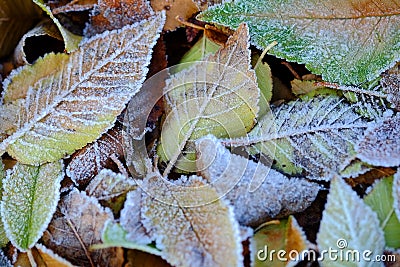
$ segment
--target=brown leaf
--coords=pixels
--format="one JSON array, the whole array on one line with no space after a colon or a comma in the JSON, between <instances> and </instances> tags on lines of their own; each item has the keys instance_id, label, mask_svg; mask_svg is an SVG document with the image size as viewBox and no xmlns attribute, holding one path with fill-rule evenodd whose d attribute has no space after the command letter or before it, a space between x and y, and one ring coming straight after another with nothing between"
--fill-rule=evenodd
<instances>
[{"instance_id":1,"label":"brown leaf","mask_svg":"<svg viewBox=\"0 0 400 267\"><path fill-rule=\"evenodd\" d=\"M164 26L164 31L171 31L183 25L175 18L178 16L184 20L187 20L200 10L195 3L191 0L151 0L151 7L156 11L166 10L167 17L166 22Z\"/></svg>"},{"instance_id":2,"label":"brown leaf","mask_svg":"<svg viewBox=\"0 0 400 267\"><path fill-rule=\"evenodd\" d=\"M397 110L400 110L400 63L397 63L395 66L384 73L381 82L381 84L385 91L388 95L387 98L390 103L392 103Z\"/></svg>"},{"instance_id":3,"label":"brown leaf","mask_svg":"<svg viewBox=\"0 0 400 267\"><path fill-rule=\"evenodd\" d=\"M105 30L109 30L118 29L123 27L148 18L154 13L150 6L146 0L99 0L97 5L95 5L90 17L90 22L85 29L84 34L86 37L90 37L96 34L104 32Z\"/></svg>"},{"instance_id":4,"label":"brown leaf","mask_svg":"<svg viewBox=\"0 0 400 267\"><path fill-rule=\"evenodd\" d=\"M56 14L70 12L75 12L87 10L93 8L94 5L97 4L97 0L74 0L70 1L56 1L59 3L51 3L50 5L53 14ZM64 2L69 2L67 3Z\"/></svg>"},{"instance_id":5,"label":"brown leaf","mask_svg":"<svg viewBox=\"0 0 400 267\"><path fill-rule=\"evenodd\" d=\"M40 261L44 266L49 267L53 266L62 267L73 267L73 265L49 249L44 246L40 244L36 244L35 247L38 250L34 252L37 252L35 259L37 264L39 262L39 258L40 256Z\"/></svg>"},{"instance_id":6,"label":"brown leaf","mask_svg":"<svg viewBox=\"0 0 400 267\"><path fill-rule=\"evenodd\" d=\"M68 165L66 169L67 175L77 184L86 184L102 170L105 169L115 169L115 164L111 156L115 155L118 159L122 160L124 154L122 144L122 140L121 127L115 126L106 133L102 135L102 137L96 141L79 150L71 156L72 160Z\"/></svg>"},{"instance_id":7,"label":"brown leaf","mask_svg":"<svg viewBox=\"0 0 400 267\"><path fill-rule=\"evenodd\" d=\"M127 253L127 264L123 267L155 267L153 266L162 267L173 267L160 257L155 255L137 250L128 250Z\"/></svg>"},{"instance_id":8,"label":"brown leaf","mask_svg":"<svg viewBox=\"0 0 400 267\"><path fill-rule=\"evenodd\" d=\"M123 261L121 248L111 248L91 251L89 246L101 242L101 236L104 224L108 220L113 220L113 215L109 209L101 207L96 199L92 197L88 197L85 193L80 192L74 188L68 195L62 198L59 204L59 210L54 216L48 228L45 232L42 238L44 245L73 264L81 266L121 266Z\"/></svg>"}]
</instances>

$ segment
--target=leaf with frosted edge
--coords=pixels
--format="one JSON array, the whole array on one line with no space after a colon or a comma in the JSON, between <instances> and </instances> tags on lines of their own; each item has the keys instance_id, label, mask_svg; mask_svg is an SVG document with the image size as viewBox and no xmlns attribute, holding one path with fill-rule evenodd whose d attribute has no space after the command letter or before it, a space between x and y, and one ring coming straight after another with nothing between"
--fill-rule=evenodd
<instances>
[{"instance_id":1,"label":"leaf with frosted edge","mask_svg":"<svg viewBox=\"0 0 400 267\"><path fill-rule=\"evenodd\" d=\"M28 164L36 164L57 160L79 149L98 138L104 131L111 127L116 119L132 96L137 93L145 78L150 60L151 50L155 43L163 25L164 15L161 13L148 20L127 26L119 30L104 33L94 37L81 44L80 48L69 55L63 54L49 54L33 65L14 71L4 83L4 105L0 107L1 115L4 109L11 114L11 118L15 118L13 129L8 129L9 137L0 143L0 153L6 151L20 162ZM5 118L0 115L0 126ZM10 110L9 105L17 106Z\"/></svg>"},{"instance_id":2,"label":"leaf with frosted edge","mask_svg":"<svg viewBox=\"0 0 400 267\"><path fill-rule=\"evenodd\" d=\"M357 250L360 254L360 261L346 261L346 258L341 258L335 259L326 255L321 263L324 266L383 266L382 262L379 264L373 261L366 261L362 256L362 252L367 250L372 251L368 258L373 259L378 255L382 255L385 245L384 234L381 228L377 215L369 206L365 204L342 178L335 177L332 181L330 190L317 237L317 242L319 251L333 249L337 249L345 255L355 255L350 252ZM344 249L338 249L343 245Z\"/></svg>"},{"instance_id":3,"label":"leaf with frosted edge","mask_svg":"<svg viewBox=\"0 0 400 267\"><path fill-rule=\"evenodd\" d=\"M191 67L174 75L168 80L165 89L166 119L163 125L161 136L161 146L157 150L164 161L169 161L168 167L164 172L164 176L171 170L174 165L178 168L185 171L195 171L194 152L194 146L193 141L200 137L210 133L219 137L238 136L243 136L253 127L259 109L258 106L259 92L254 71L250 69L250 53L248 39L248 27L243 23L238 29L228 40L226 44L213 55L208 56L202 61L194 63Z\"/></svg>"},{"instance_id":4,"label":"leaf with frosted edge","mask_svg":"<svg viewBox=\"0 0 400 267\"><path fill-rule=\"evenodd\" d=\"M383 229L385 237L386 246L393 248L400 248L400 224L399 220L396 215L394 209L394 200L392 191L393 187L393 177L387 177L376 182L372 187L372 191L369 192L367 196L364 197L364 201L373 211L377 213L380 224L381 229Z\"/></svg>"},{"instance_id":5,"label":"leaf with frosted edge","mask_svg":"<svg viewBox=\"0 0 400 267\"><path fill-rule=\"evenodd\" d=\"M50 8L45 4L43 0L31 0L49 15L52 20L56 25L62 36L65 44L65 49L67 52L71 52L77 49L82 37L78 35L76 35L64 28L59 21L53 14Z\"/></svg>"},{"instance_id":6,"label":"leaf with frosted edge","mask_svg":"<svg viewBox=\"0 0 400 267\"><path fill-rule=\"evenodd\" d=\"M392 118L388 118L370 126L366 131L363 137L359 141L356 148L358 158L367 163L378 166L391 167L400 166L400 141L399 137L400 133L400 116L398 115Z\"/></svg>"},{"instance_id":7,"label":"leaf with frosted edge","mask_svg":"<svg viewBox=\"0 0 400 267\"><path fill-rule=\"evenodd\" d=\"M320 189L318 184L302 179L294 178L290 179L282 174L263 165L241 156L233 154L220 143L215 137L208 136L198 140L196 149L199 155L197 163L197 167L200 171L201 175L207 179L215 190L234 207L236 218L240 224L256 226L268 219L278 216L284 217L294 213L302 211L308 207L315 199ZM257 179L261 180L259 187L252 188L251 185Z\"/></svg>"},{"instance_id":8,"label":"leaf with frosted edge","mask_svg":"<svg viewBox=\"0 0 400 267\"><path fill-rule=\"evenodd\" d=\"M1 219L0 221L0 248L5 246L9 241L9 240L4 229L3 221ZM3 181L5 177L5 173L4 166L2 160L0 160L0 199L2 198L3 192Z\"/></svg>"},{"instance_id":9,"label":"leaf with frosted edge","mask_svg":"<svg viewBox=\"0 0 400 267\"><path fill-rule=\"evenodd\" d=\"M12 244L22 251L26 251L34 245L42 235L49 223L56 208L59 198L60 183L64 176L63 169L63 165L60 161L35 167L18 163L11 170L7 171L7 175L3 183L3 193L1 205L1 215L6 233Z\"/></svg>"},{"instance_id":10,"label":"leaf with frosted edge","mask_svg":"<svg viewBox=\"0 0 400 267\"><path fill-rule=\"evenodd\" d=\"M36 23L40 20L41 11L32 1L20 0L1 0L0 3L0 58L6 56L11 53L22 36Z\"/></svg>"},{"instance_id":11,"label":"leaf with frosted edge","mask_svg":"<svg viewBox=\"0 0 400 267\"><path fill-rule=\"evenodd\" d=\"M399 1L359 1L351 0L341 1L339 6L335 0L322 1L318 0L307 1L301 0L280 0L276 1L244 0L229 1L220 5L212 7L200 14L199 18L204 21L217 23L235 28L242 22L248 22L253 44L262 49L273 41L277 41L278 45L272 49L269 53L288 60L306 64L306 67L316 74L321 74L324 80L341 84L358 85L378 78L381 73L399 60L400 18L398 11Z\"/></svg>"},{"instance_id":12,"label":"leaf with frosted edge","mask_svg":"<svg viewBox=\"0 0 400 267\"><path fill-rule=\"evenodd\" d=\"M398 219L400 222L400 174L399 169L395 175L394 174L393 187L392 192L394 201L393 206Z\"/></svg>"},{"instance_id":13,"label":"leaf with frosted edge","mask_svg":"<svg viewBox=\"0 0 400 267\"><path fill-rule=\"evenodd\" d=\"M385 72L381 80L381 84L384 90L387 95L387 100L398 110L400 110L400 63L397 63L395 66Z\"/></svg>"},{"instance_id":14,"label":"leaf with frosted edge","mask_svg":"<svg viewBox=\"0 0 400 267\"><path fill-rule=\"evenodd\" d=\"M274 166L278 169L289 174L302 174L304 170L308 178L319 180L329 180L336 174L344 169L355 157L354 147L365 130L369 125L368 121L355 112L357 105L350 105L342 98L332 95L318 96L310 99L307 97L271 108L272 112L263 117L249 134L249 139L226 141L230 145L244 145L254 153L261 153L271 159L278 161ZM274 124L270 122L274 120Z\"/></svg>"},{"instance_id":15,"label":"leaf with frosted edge","mask_svg":"<svg viewBox=\"0 0 400 267\"><path fill-rule=\"evenodd\" d=\"M101 206L96 198L87 196L84 192L79 192L75 187L69 194L61 198L58 208L47 230L43 235L42 242L45 246L75 265L84 266L121 266L123 261L121 254L123 253L121 248L111 248L93 251L89 250L90 246L101 242L101 236L106 222L114 219L111 211L107 208Z\"/></svg>"},{"instance_id":16,"label":"leaf with frosted edge","mask_svg":"<svg viewBox=\"0 0 400 267\"><path fill-rule=\"evenodd\" d=\"M36 244L35 246L38 250L38 252L40 256L41 261L47 266L67 267L73 267L73 265L49 249L44 246L40 244Z\"/></svg>"},{"instance_id":17,"label":"leaf with frosted edge","mask_svg":"<svg viewBox=\"0 0 400 267\"><path fill-rule=\"evenodd\" d=\"M152 238L156 240L156 245L162 252L162 257L174 266L241 266L243 261L241 240L239 234L239 225L234 218L233 209L222 200L218 200L218 195L212 188L205 186L205 182L201 177L193 176L189 178L181 177L174 185L164 181L160 174L149 174L140 188L144 188L142 211L143 224ZM161 196L162 202L158 200Z\"/></svg>"}]
</instances>

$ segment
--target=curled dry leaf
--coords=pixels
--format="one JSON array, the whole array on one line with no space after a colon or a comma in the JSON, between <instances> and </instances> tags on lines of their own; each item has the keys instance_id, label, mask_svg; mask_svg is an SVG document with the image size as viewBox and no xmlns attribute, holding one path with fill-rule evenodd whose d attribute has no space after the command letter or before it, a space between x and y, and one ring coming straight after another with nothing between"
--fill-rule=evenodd
<instances>
[{"instance_id":1,"label":"curled dry leaf","mask_svg":"<svg viewBox=\"0 0 400 267\"><path fill-rule=\"evenodd\" d=\"M119 29L123 27L134 23L142 20L149 19L154 13L149 4L147 0L99 0L97 5L95 5L91 13L90 18L90 23L86 27L84 31L85 37L89 37L102 33L107 30Z\"/></svg>"},{"instance_id":2,"label":"curled dry leaf","mask_svg":"<svg viewBox=\"0 0 400 267\"><path fill-rule=\"evenodd\" d=\"M225 201L219 199L215 190L207 186L205 182L201 177L193 176L189 178L182 177L174 184L164 180L158 172L149 175L141 186L144 191L142 198L142 213L143 223L152 238L156 240L156 246L162 250L162 257L175 266L241 266L243 261L241 240L239 234L239 226L234 217L232 208L227 205Z\"/></svg>"},{"instance_id":3,"label":"curled dry leaf","mask_svg":"<svg viewBox=\"0 0 400 267\"><path fill-rule=\"evenodd\" d=\"M99 250L90 250L89 247L94 244L101 242L101 235L106 221L113 220L112 212L107 208L101 207L96 198L87 196L84 192L80 192L74 188L68 195L62 198L59 205L59 209L54 216L48 228L43 235L42 239L45 246L75 265L94 266L121 266L123 261L121 248L111 248Z\"/></svg>"},{"instance_id":4,"label":"curled dry leaf","mask_svg":"<svg viewBox=\"0 0 400 267\"><path fill-rule=\"evenodd\" d=\"M164 14L160 13L147 20L96 36L82 43L79 49L69 55L63 54L49 54L33 65L22 68L10 75L4 84L3 104L0 108L0 124L9 136L0 143L0 155L6 151L22 163L33 164L55 161L79 149L98 138L102 133L113 125L116 119L132 96L138 92L148 71L147 66L150 61L151 50L157 39L164 21Z\"/></svg>"},{"instance_id":5,"label":"curled dry leaf","mask_svg":"<svg viewBox=\"0 0 400 267\"><path fill-rule=\"evenodd\" d=\"M399 166L400 164L400 116L398 115L392 118L388 118L370 126L366 131L364 135L360 140L356 148L358 158L367 163L378 166L390 167Z\"/></svg>"},{"instance_id":6,"label":"curled dry leaf","mask_svg":"<svg viewBox=\"0 0 400 267\"><path fill-rule=\"evenodd\" d=\"M217 192L231 203L234 208L234 212L237 219L241 224L255 226L271 218L279 216L286 216L293 213L302 211L308 207L315 199L320 189L318 184L302 179L294 178L290 179L278 172L267 167L261 163L256 163L244 157L230 153L215 137L208 136L197 141L197 147L198 155L197 166L203 177L207 178ZM261 180L260 186L253 191L250 186L255 179Z\"/></svg>"},{"instance_id":7,"label":"curled dry leaf","mask_svg":"<svg viewBox=\"0 0 400 267\"><path fill-rule=\"evenodd\" d=\"M72 155L71 160L66 169L66 174L73 180L75 184L86 184L94 177L100 173L103 169L112 168L115 164L112 158L113 155L119 159L123 159L122 135L120 127L116 126L109 130L94 142L89 144Z\"/></svg>"}]
</instances>

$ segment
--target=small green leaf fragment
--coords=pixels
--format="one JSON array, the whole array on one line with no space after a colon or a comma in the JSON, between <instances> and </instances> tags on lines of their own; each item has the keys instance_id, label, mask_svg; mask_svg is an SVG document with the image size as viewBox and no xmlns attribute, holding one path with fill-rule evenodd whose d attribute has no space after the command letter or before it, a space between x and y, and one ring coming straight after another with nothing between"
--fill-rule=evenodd
<instances>
[{"instance_id":1,"label":"small green leaf fragment","mask_svg":"<svg viewBox=\"0 0 400 267\"><path fill-rule=\"evenodd\" d=\"M23 252L34 246L34 245L41 236L48 225L55 211L60 195L59 190L61 181L64 176L62 162L56 162L37 166L25 165L18 163L8 172L4 182L4 188L1 206L1 215L7 236L13 244L15 246Z\"/></svg>"}]
</instances>

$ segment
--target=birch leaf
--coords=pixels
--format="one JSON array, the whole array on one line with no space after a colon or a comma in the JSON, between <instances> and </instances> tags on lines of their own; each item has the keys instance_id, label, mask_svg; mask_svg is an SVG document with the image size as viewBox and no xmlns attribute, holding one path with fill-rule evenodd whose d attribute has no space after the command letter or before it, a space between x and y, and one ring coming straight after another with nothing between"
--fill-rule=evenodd
<instances>
[{"instance_id":1,"label":"birch leaf","mask_svg":"<svg viewBox=\"0 0 400 267\"><path fill-rule=\"evenodd\" d=\"M49 15L52 20L56 25L62 36L65 44L65 49L67 52L71 52L77 49L82 37L74 34L69 31L63 27L59 21L53 14L50 8L45 4L43 0L31 0Z\"/></svg>"},{"instance_id":2,"label":"birch leaf","mask_svg":"<svg viewBox=\"0 0 400 267\"><path fill-rule=\"evenodd\" d=\"M317 237L319 251L331 249L339 249L343 255L355 255L350 252L356 250L361 253L367 250L371 251L369 258L374 259L378 255L382 255L385 244L384 235L380 227L379 221L376 213L360 199L354 191L340 178L333 178L330 190ZM360 254L360 261L348 261L344 258L335 259L331 257L323 257L322 266L384 266L373 261L366 261Z\"/></svg>"},{"instance_id":3,"label":"birch leaf","mask_svg":"<svg viewBox=\"0 0 400 267\"><path fill-rule=\"evenodd\" d=\"M156 245L162 252L162 257L175 266L241 266L243 261L242 254L242 247L239 235L239 225L234 219L232 210L223 200L218 200L218 196L212 188L206 186L203 180L199 177L181 178L177 183L182 186L172 187L170 183L163 180L158 173L148 177L142 187L146 193L143 194L142 214L144 226L156 241ZM166 201L159 201L160 197ZM214 199L213 203L208 201Z\"/></svg>"},{"instance_id":4,"label":"birch leaf","mask_svg":"<svg viewBox=\"0 0 400 267\"><path fill-rule=\"evenodd\" d=\"M59 211L56 213L42 239L45 246L75 265L94 266L98 265L105 266L121 266L123 260L119 255L123 252L118 248L112 248L101 250L89 251L89 247L93 244L100 243L102 231L106 221L114 219L110 209L101 207L98 202L94 197L89 197L84 193L80 193L77 189L73 189L69 194L61 199L59 206Z\"/></svg>"},{"instance_id":5,"label":"birch leaf","mask_svg":"<svg viewBox=\"0 0 400 267\"><path fill-rule=\"evenodd\" d=\"M22 251L26 251L34 245L42 235L49 223L56 208L59 198L60 183L64 176L63 171L63 167L61 162L55 162L36 167L25 165L18 163L8 172L3 186L4 190L1 205L1 215L7 237L11 240L12 244Z\"/></svg>"},{"instance_id":6,"label":"birch leaf","mask_svg":"<svg viewBox=\"0 0 400 267\"><path fill-rule=\"evenodd\" d=\"M394 209L394 201L392 189L393 189L393 177L387 177L376 182L373 186L371 191L364 197L364 201L373 211L377 213L380 224L380 228L384 231L386 246L393 248L400 248L400 224L399 220L396 215Z\"/></svg>"},{"instance_id":7,"label":"birch leaf","mask_svg":"<svg viewBox=\"0 0 400 267\"><path fill-rule=\"evenodd\" d=\"M104 33L94 37L81 44L80 48L69 55L63 54L49 54L33 65L22 68L4 82L4 105L0 107L1 111L5 110L8 114L1 112L0 125L8 120L7 115L15 119L14 124L5 123L6 126L15 125L13 129L7 129L10 136L0 144L0 153L6 151L22 163L35 164L57 160L71 153L97 138L114 123L116 116L120 114L129 100L139 89L145 78L152 48L155 43L164 21L164 15L160 14L148 20L127 26L122 29Z\"/></svg>"},{"instance_id":8,"label":"birch leaf","mask_svg":"<svg viewBox=\"0 0 400 267\"><path fill-rule=\"evenodd\" d=\"M277 41L278 45L269 51L269 53L288 60L306 64L306 67L316 74L321 74L324 80L341 84L356 85L376 79L386 69L394 65L399 60L400 18L398 11L399 1L382 1L378 3L370 0L361 2L352 0L341 1L339 6L335 0L326 1L314 0L310 2L301 0L277 1L242 0L238 1L229 1L220 5L212 7L201 14L200 19L236 28L243 22L248 22L253 43L260 48L264 48L273 41Z\"/></svg>"},{"instance_id":9,"label":"birch leaf","mask_svg":"<svg viewBox=\"0 0 400 267\"><path fill-rule=\"evenodd\" d=\"M34 5L31 1L21 0L1 0L0 3L0 58L6 56L11 53L20 39L24 34L27 31L36 23L40 20L41 11L38 7Z\"/></svg>"},{"instance_id":10,"label":"birch leaf","mask_svg":"<svg viewBox=\"0 0 400 267\"><path fill-rule=\"evenodd\" d=\"M194 152L194 140L207 134L213 134L219 137L229 137L242 136L253 127L259 109L258 105L259 91L257 86L255 72L250 69L250 56L247 25L243 24L238 29L228 40L226 44L213 55L208 56L202 61L194 63L191 67L172 76L167 82L165 90L165 99L167 106L167 117L163 125L161 136L161 146L158 151L165 161L169 161L168 167L164 172L165 176L177 162L176 167L185 171L195 171Z\"/></svg>"},{"instance_id":11,"label":"birch leaf","mask_svg":"<svg viewBox=\"0 0 400 267\"><path fill-rule=\"evenodd\" d=\"M234 208L236 218L240 224L256 226L265 221L279 215L283 217L293 213L303 211L315 200L320 188L318 184L302 179L294 178L290 179L278 172L267 167L261 163L256 163L244 157L230 153L215 137L206 137L201 139L197 143L197 150L199 154L197 165L203 177L207 178L219 195L224 197ZM261 181L259 187L252 188L252 184L256 179Z\"/></svg>"},{"instance_id":12,"label":"birch leaf","mask_svg":"<svg viewBox=\"0 0 400 267\"><path fill-rule=\"evenodd\" d=\"M366 131L364 135L360 140L356 148L358 158L367 163L378 166L390 167L399 166L400 164L400 141L399 137L400 133L400 116L394 116L396 117L386 119L374 125L371 125Z\"/></svg>"},{"instance_id":13,"label":"birch leaf","mask_svg":"<svg viewBox=\"0 0 400 267\"><path fill-rule=\"evenodd\" d=\"M304 98L272 108L272 112L263 117L249 135L249 140L236 141L232 143L249 145L269 158L277 161L274 167L289 174L300 174L304 171L308 178L320 180L329 180L337 173L343 170L356 157L355 146L359 138L368 126L368 121L364 119L355 111L359 106L346 103L340 96L317 96L311 99Z\"/></svg>"}]
</instances>

